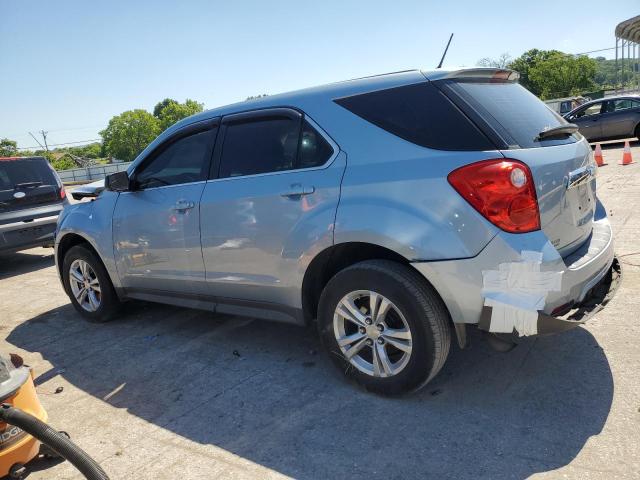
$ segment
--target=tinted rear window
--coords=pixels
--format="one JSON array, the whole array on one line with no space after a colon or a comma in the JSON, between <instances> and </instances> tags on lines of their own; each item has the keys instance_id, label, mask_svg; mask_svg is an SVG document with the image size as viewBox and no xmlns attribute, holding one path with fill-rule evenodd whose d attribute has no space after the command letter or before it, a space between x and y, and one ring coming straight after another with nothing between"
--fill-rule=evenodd
<instances>
[{"instance_id":1,"label":"tinted rear window","mask_svg":"<svg viewBox=\"0 0 640 480\"><path fill-rule=\"evenodd\" d=\"M46 159L42 158L26 158L22 159L0 160L0 190L11 190L23 184L36 183L43 185L52 185L57 186L57 181Z\"/></svg>"},{"instance_id":2,"label":"tinted rear window","mask_svg":"<svg viewBox=\"0 0 640 480\"><path fill-rule=\"evenodd\" d=\"M529 148L572 143L576 142L579 137L574 135L558 139L547 139L543 141L535 141L536 136L545 129L552 128L567 122L534 95L517 83L505 82L452 81L443 83L444 91L458 96L498 133L509 147Z\"/></svg>"},{"instance_id":3,"label":"tinted rear window","mask_svg":"<svg viewBox=\"0 0 640 480\"><path fill-rule=\"evenodd\" d=\"M336 103L373 124L397 136L420 146L443 150L492 150L496 148L488 139L443 93L430 83L426 82L337 99Z\"/></svg>"}]
</instances>

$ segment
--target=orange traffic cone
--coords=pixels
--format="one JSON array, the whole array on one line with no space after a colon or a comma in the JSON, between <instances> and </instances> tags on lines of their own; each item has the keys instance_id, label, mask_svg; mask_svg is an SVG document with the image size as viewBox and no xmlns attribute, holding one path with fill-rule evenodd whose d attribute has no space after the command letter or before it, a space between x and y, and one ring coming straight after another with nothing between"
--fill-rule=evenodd
<instances>
[{"instance_id":1,"label":"orange traffic cone","mask_svg":"<svg viewBox=\"0 0 640 480\"><path fill-rule=\"evenodd\" d=\"M633 162L631 154L629 141L627 140L624 147L623 156L621 165L627 165L632 163Z\"/></svg>"},{"instance_id":2,"label":"orange traffic cone","mask_svg":"<svg viewBox=\"0 0 640 480\"><path fill-rule=\"evenodd\" d=\"M598 166L602 166L605 165L603 158L601 146L599 143L596 146L594 156L596 162Z\"/></svg>"}]
</instances>

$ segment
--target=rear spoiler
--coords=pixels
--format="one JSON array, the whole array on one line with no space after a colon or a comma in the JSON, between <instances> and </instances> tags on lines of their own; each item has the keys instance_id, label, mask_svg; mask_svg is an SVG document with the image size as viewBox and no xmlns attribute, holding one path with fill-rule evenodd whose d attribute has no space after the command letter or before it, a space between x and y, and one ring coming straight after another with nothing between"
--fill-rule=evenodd
<instances>
[{"instance_id":1,"label":"rear spoiler","mask_svg":"<svg viewBox=\"0 0 640 480\"><path fill-rule=\"evenodd\" d=\"M423 75L430 81L449 79L483 80L481 79L513 82L517 82L520 76L518 72L509 69L486 67L469 67L471 68L445 69L440 69L429 71L422 71Z\"/></svg>"}]
</instances>

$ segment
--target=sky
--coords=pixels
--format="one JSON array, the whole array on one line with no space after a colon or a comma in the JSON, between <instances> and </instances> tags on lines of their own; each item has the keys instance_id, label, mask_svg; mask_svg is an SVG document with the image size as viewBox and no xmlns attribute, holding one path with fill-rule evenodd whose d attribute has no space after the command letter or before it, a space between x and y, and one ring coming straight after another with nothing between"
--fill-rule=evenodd
<instances>
[{"instance_id":1,"label":"sky","mask_svg":"<svg viewBox=\"0 0 640 480\"><path fill-rule=\"evenodd\" d=\"M435 68L450 34L455 33L445 64L471 66L484 57L496 57L505 52L515 58L530 48L561 50L570 54L613 47L615 24L640 13L638 0L594 1L476 1L470 0L316 1L156 1L0 0L0 135L17 141L19 147L38 147L28 132L48 131L49 145L97 139L112 116L140 107L151 111L156 103L167 97L182 101L189 97L211 108L246 99L247 95L273 94L351 78L413 68ZM610 58L614 52L602 52Z\"/></svg>"}]
</instances>

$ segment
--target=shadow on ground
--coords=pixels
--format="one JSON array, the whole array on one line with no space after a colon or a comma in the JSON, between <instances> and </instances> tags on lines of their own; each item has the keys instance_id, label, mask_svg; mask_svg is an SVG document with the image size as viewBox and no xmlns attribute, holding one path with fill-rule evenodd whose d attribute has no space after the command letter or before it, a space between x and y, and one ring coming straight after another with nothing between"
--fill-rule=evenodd
<instances>
[{"instance_id":1,"label":"shadow on ground","mask_svg":"<svg viewBox=\"0 0 640 480\"><path fill-rule=\"evenodd\" d=\"M508 354L493 353L475 332L469 349L462 351L454 348L441 374L422 392L403 398L379 398L346 383L319 349L318 341L311 331L285 325L221 316L171 307L129 304L125 315L108 325L83 323L70 306L61 307L22 323L11 332L7 340L22 349L41 353L69 382L100 399L115 391L107 402L147 421L201 444L211 444L295 478L424 478L429 477L520 478L566 465L576 456L590 436L600 433L609 412L613 393L612 375L605 355L590 333L581 328L557 336L527 341Z\"/></svg>"},{"instance_id":2,"label":"shadow on ground","mask_svg":"<svg viewBox=\"0 0 640 480\"><path fill-rule=\"evenodd\" d=\"M52 266L55 262L54 258L53 249L42 250L42 254L15 252L17 253L4 253L0 254L0 280L9 278L27 273Z\"/></svg>"}]
</instances>

